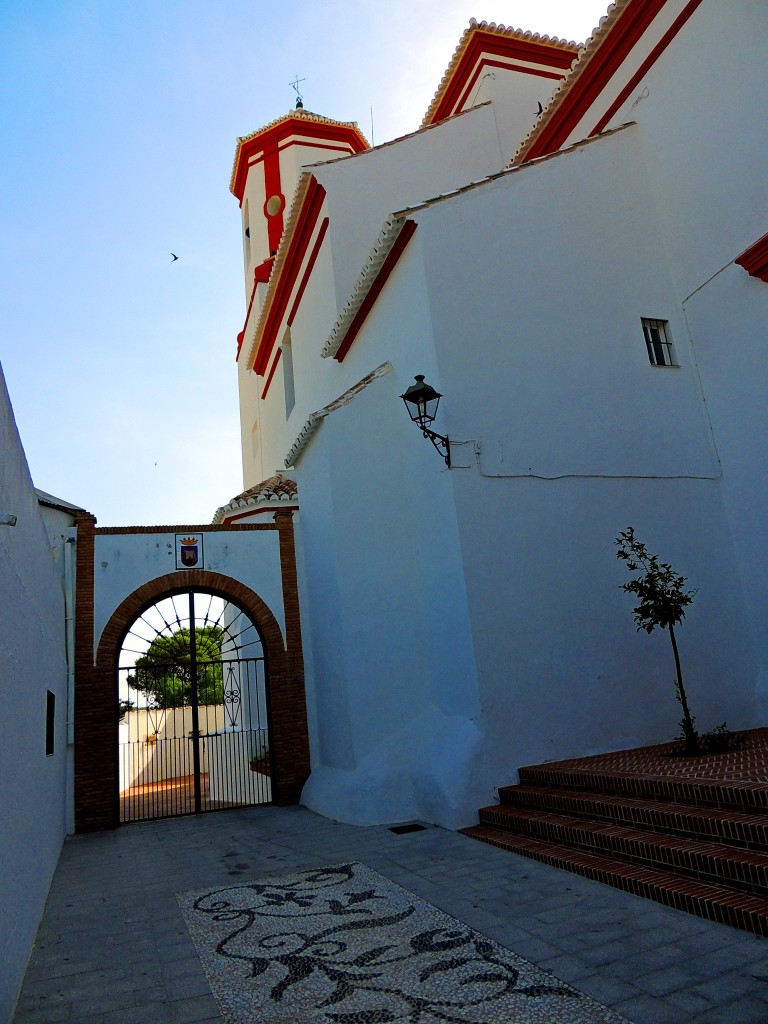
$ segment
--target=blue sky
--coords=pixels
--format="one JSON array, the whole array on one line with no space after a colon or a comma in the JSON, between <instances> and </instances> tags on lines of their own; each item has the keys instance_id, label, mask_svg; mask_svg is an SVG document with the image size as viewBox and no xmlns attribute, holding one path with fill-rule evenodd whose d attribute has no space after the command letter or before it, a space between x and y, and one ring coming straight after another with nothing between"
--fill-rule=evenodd
<instances>
[{"instance_id":1,"label":"blue sky","mask_svg":"<svg viewBox=\"0 0 768 1024\"><path fill-rule=\"evenodd\" d=\"M306 108L341 120L357 120L366 137L380 143L417 128L471 16L582 42L605 12L608 0L342 0L320 4L296 0L281 6L247 0L0 0L0 252L0 357L35 485L93 511L100 525L209 523L214 511L242 489L234 344L245 312L239 208L228 187L236 140L290 109L296 99L289 82L299 75Z\"/></svg>"}]
</instances>

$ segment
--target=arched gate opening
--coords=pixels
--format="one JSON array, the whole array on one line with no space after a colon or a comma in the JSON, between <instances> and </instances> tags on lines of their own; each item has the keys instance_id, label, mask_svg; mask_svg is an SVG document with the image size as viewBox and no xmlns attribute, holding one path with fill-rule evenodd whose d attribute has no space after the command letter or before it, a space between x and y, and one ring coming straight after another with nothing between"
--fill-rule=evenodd
<instances>
[{"instance_id":1,"label":"arched gate opening","mask_svg":"<svg viewBox=\"0 0 768 1024\"><path fill-rule=\"evenodd\" d=\"M276 512L274 524L245 525L239 528L199 527L219 560L226 561L226 550L246 552L245 541L252 537L265 541L259 550L269 556L273 536L277 542L282 626L264 600L245 583L222 572L196 567L158 575L135 588L119 601L96 631L96 610L113 566L138 551L164 551L173 544L173 529L162 527L98 529L91 516L81 516L78 523L75 641L74 770L75 831L83 832L116 827L121 821L121 769L117 755L120 726L119 700L131 700L147 719L150 715L146 689L121 696L118 680L120 667L127 668L140 686L149 682L136 671L136 658L146 657L152 637L144 636L144 649L132 655L132 664L120 664L126 639L145 611L165 600L176 601L175 629L204 629L220 622L220 656L208 660L220 664L221 682L214 681L214 695L218 686L224 700L214 700L216 718L201 714L198 691L197 743L185 737L193 777L197 745L202 776L214 742L234 758L240 744L247 757L248 782L263 788L246 802L296 803L310 771L309 743L293 529L290 512ZM228 712L225 688L244 702L253 693L261 706L247 716L254 729L242 729ZM245 802L233 789L231 772L219 772L217 804L240 805ZM232 624L239 613L249 623L250 637L257 637L261 648L244 649ZM205 779L201 779L199 803L192 783L191 809L205 810ZM235 663L253 657L255 667L226 666L227 659ZM99 579L95 580L96 545L105 545L99 551ZM207 603L216 598L218 611L207 613ZM166 716L182 717L177 709L165 708ZM190 593L194 594L194 612L189 611ZM266 780L250 779L250 774L266 775ZM176 702L191 709L191 699ZM262 770L268 750L268 774ZM242 674L257 669L253 679Z\"/></svg>"},{"instance_id":2,"label":"arched gate opening","mask_svg":"<svg viewBox=\"0 0 768 1024\"><path fill-rule=\"evenodd\" d=\"M257 627L236 603L207 591L191 590L163 598L146 608L131 625L122 642L117 671L119 716L118 737L118 762L121 823L267 803L271 802L270 734L267 701L267 678L264 646Z\"/></svg>"}]
</instances>

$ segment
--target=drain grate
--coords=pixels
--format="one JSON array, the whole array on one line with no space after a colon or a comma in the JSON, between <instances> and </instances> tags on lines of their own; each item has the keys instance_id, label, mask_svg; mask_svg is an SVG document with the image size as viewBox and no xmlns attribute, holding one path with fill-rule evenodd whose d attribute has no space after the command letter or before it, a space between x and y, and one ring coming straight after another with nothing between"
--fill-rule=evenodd
<instances>
[{"instance_id":1,"label":"drain grate","mask_svg":"<svg viewBox=\"0 0 768 1024\"><path fill-rule=\"evenodd\" d=\"M416 823L410 823L412 824L407 824L392 826L388 830L398 835L406 834L426 830L426 826Z\"/></svg>"}]
</instances>

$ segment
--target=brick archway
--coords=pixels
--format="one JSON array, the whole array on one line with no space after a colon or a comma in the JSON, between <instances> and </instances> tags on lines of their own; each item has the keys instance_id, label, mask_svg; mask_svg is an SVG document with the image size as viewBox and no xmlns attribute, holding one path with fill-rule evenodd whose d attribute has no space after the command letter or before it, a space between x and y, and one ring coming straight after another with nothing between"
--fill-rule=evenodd
<instances>
[{"instance_id":1,"label":"brick archway","mask_svg":"<svg viewBox=\"0 0 768 1024\"><path fill-rule=\"evenodd\" d=\"M288 645L273 613L259 595L239 581L219 573L206 570L185 570L170 573L149 581L128 595L115 610L103 630L92 666L81 666L77 681L75 725L75 825L78 832L117 827L119 820L117 745L117 666L120 650L127 632L142 612L161 599L192 590L208 591L235 604L251 619L261 636L265 655L267 700L272 732L272 802L284 804L297 802L310 770L306 704L300 642L288 623Z\"/></svg>"}]
</instances>

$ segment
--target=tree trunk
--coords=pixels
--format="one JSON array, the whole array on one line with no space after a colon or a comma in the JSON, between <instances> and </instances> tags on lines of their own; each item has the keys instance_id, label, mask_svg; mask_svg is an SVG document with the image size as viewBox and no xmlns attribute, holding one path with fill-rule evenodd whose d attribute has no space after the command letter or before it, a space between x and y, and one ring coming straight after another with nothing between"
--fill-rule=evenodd
<instances>
[{"instance_id":1,"label":"tree trunk","mask_svg":"<svg viewBox=\"0 0 768 1024\"><path fill-rule=\"evenodd\" d=\"M688 753L693 754L699 754L699 739L689 709L683 681L679 654L672 622L668 627L674 654L677 678L676 683L678 695L683 711L683 718L681 723Z\"/></svg>"}]
</instances>

